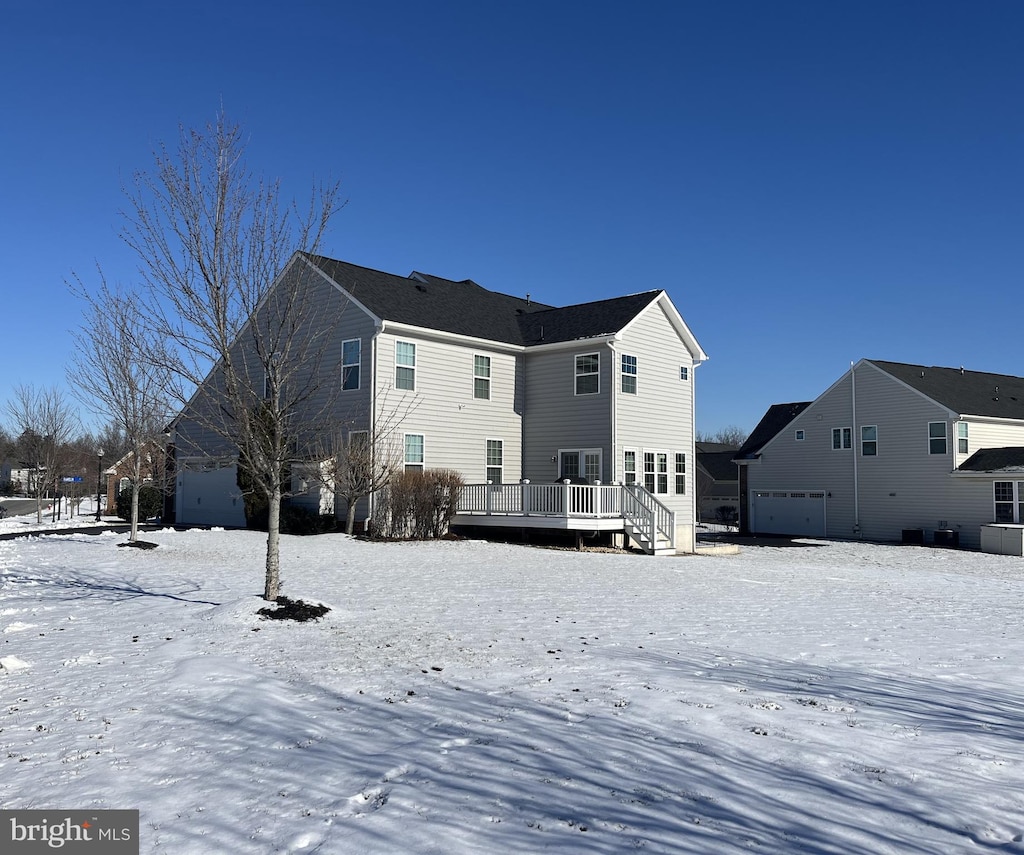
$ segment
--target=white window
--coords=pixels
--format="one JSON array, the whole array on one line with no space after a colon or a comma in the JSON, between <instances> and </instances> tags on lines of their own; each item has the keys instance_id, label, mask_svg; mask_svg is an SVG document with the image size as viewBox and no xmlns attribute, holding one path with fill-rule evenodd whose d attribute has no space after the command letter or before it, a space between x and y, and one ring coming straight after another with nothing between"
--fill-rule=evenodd
<instances>
[{"instance_id":1,"label":"white window","mask_svg":"<svg viewBox=\"0 0 1024 855\"><path fill-rule=\"evenodd\" d=\"M406 471L422 471L424 468L424 436L420 434L405 434L404 439L404 467Z\"/></svg>"},{"instance_id":2,"label":"white window","mask_svg":"<svg viewBox=\"0 0 1024 855\"><path fill-rule=\"evenodd\" d=\"M966 455L969 453L968 430L968 422L957 422L958 453L962 455Z\"/></svg>"},{"instance_id":3,"label":"white window","mask_svg":"<svg viewBox=\"0 0 1024 855\"><path fill-rule=\"evenodd\" d=\"M877 426L862 426L861 430L862 456L877 456Z\"/></svg>"},{"instance_id":4,"label":"white window","mask_svg":"<svg viewBox=\"0 0 1024 855\"><path fill-rule=\"evenodd\" d=\"M929 454L936 455L943 455L947 453L947 426L945 422L931 422L928 424Z\"/></svg>"},{"instance_id":5,"label":"white window","mask_svg":"<svg viewBox=\"0 0 1024 855\"><path fill-rule=\"evenodd\" d=\"M485 400L490 400L491 372L491 360L489 356L474 355L474 398Z\"/></svg>"},{"instance_id":6,"label":"white window","mask_svg":"<svg viewBox=\"0 0 1024 855\"><path fill-rule=\"evenodd\" d=\"M395 352L396 371L395 376L395 385L396 389L415 390L416 356L416 344L397 340Z\"/></svg>"},{"instance_id":7,"label":"white window","mask_svg":"<svg viewBox=\"0 0 1024 855\"><path fill-rule=\"evenodd\" d=\"M680 366L680 381L688 381L688 366Z\"/></svg>"},{"instance_id":8,"label":"white window","mask_svg":"<svg viewBox=\"0 0 1024 855\"><path fill-rule=\"evenodd\" d=\"M599 393L599 375L600 357L598 353L575 355L575 395L595 394Z\"/></svg>"},{"instance_id":9,"label":"white window","mask_svg":"<svg viewBox=\"0 0 1024 855\"><path fill-rule=\"evenodd\" d=\"M359 390L360 383L361 343L360 339L342 341L342 391Z\"/></svg>"},{"instance_id":10,"label":"white window","mask_svg":"<svg viewBox=\"0 0 1024 855\"><path fill-rule=\"evenodd\" d=\"M623 483L629 485L637 483L637 451L628 449L624 451L623 470Z\"/></svg>"},{"instance_id":11,"label":"white window","mask_svg":"<svg viewBox=\"0 0 1024 855\"><path fill-rule=\"evenodd\" d=\"M637 391L637 360L636 356L623 354L621 357L621 389L623 393L636 395Z\"/></svg>"},{"instance_id":12,"label":"white window","mask_svg":"<svg viewBox=\"0 0 1024 855\"><path fill-rule=\"evenodd\" d=\"M839 450L850 449L852 446L852 428L848 427L832 428L832 450Z\"/></svg>"},{"instance_id":13,"label":"white window","mask_svg":"<svg viewBox=\"0 0 1024 855\"><path fill-rule=\"evenodd\" d=\"M994 486L994 500L995 522L1000 523L1024 523L1024 481L995 481Z\"/></svg>"},{"instance_id":14,"label":"white window","mask_svg":"<svg viewBox=\"0 0 1024 855\"><path fill-rule=\"evenodd\" d=\"M664 452L644 452L644 485L648 492L664 495L668 493L668 454Z\"/></svg>"},{"instance_id":15,"label":"white window","mask_svg":"<svg viewBox=\"0 0 1024 855\"><path fill-rule=\"evenodd\" d=\"M503 466L503 441L488 439L486 442L486 480L494 484L498 484L502 483Z\"/></svg>"},{"instance_id":16,"label":"white window","mask_svg":"<svg viewBox=\"0 0 1024 855\"><path fill-rule=\"evenodd\" d=\"M796 429L795 432L795 441L804 441L805 437L805 431L802 429Z\"/></svg>"},{"instance_id":17,"label":"white window","mask_svg":"<svg viewBox=\"0 0 1024 855\"><path fill-rule=\"evenodd\" d=\"M685 494L686 490L686 455L683 453L675 453L675 490L676 494Z\"/></svg>"}]
</instances>

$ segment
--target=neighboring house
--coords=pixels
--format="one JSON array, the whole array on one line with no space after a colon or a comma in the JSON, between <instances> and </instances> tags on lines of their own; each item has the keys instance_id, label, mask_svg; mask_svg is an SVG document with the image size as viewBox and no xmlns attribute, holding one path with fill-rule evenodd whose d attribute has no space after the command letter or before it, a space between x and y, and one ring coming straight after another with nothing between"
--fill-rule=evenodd
<instances>
[{"instance_id":1,"label":"neighboring house","mask_svg":"<svg viewBox=\"0 0 1024 855\"><path fill-rule=\"evenodd\" d=\"M773 406L735 457L740 470L741 532L950 544L979 548L982 526L994 522L1024 523L1024 378L965 370L862 359L814 401Z\"/></svg>"},{"instance_id":2,"label":"neighboring house","mask_svg":"<svg viewBox=\"0 0 1024 855\"><path fill-rule=\"evenodd\" d=\"M739 503L738 469L733 459L738 449L733 445L696 441L698 516L698 520L707 523L733 523L738 519Z\"/></svg>"},{"instance_id":3,"label":"neighboring house","mask_svg":"<svg viewBox=\"0 0 1024 855\"><path fill-rule=\"evenodd\" d=\"M337 422L374 436L374 425L408 404L400 426L402 463L409 469L439 468L457 470L468 484L454 524L625 531L639 541L668 540L673 550L692 551L694 540L694 368L707 358L663 289L560 308L486 290L470 280L453 281L418 273L403 277L319 256L296 253L273 287L283 287L304 268L315 270L321 284L318 315L332 320L333 354L339 364ZM201 434L185 410L174 422L178 470L176 505L179 522L243 525L244 517L233 457ZM323 505L322 496L311 496L309 506Z\"/></svg>"},{"instance_id":4,"label":"neighboring house","mask_svg":"<svg viewBox=\"0 0 1024 855\"><path fill-rule=\"evenodd\" d=\"M117 509L117 498L120 492L130 487L135 468L135 452L129 452L104 471L106 491L104 508L108 514L115 514ZM143 447L140 471L143 484L152 485L163 491L165 483L169 487L169 479L166 470L167 454L163 443L158 440L152 440Z\"/></svg>"}]
</instances>

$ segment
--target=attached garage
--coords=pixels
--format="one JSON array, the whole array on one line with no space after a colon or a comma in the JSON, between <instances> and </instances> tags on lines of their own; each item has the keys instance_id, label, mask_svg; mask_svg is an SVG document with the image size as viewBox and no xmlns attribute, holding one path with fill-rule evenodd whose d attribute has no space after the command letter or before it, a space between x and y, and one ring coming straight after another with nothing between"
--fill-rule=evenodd
<instances>
[{"instance_id":1,"label":"attached garage","mask_svg":"<svg viewBox=\"0 0 1024 855\"><path fill-rule=\"evenodd\" d=\"M235 465L215 466L208 464L194 468L184 468L178 472L176 487L176 503L177 521L182 524L233 527L246 527L244 503L237 481Z\"/></svg>"},{"instance_id":2,"label":"attached garage","mask_svg":"<svg viewBox=\"0 0 1024 855\"><path fill-rule=\"evenodd\" d=\"M826 537L825 493L821 491L756 490L750 492L750 533L816 537Z\"/></svg>"}]
</instances>

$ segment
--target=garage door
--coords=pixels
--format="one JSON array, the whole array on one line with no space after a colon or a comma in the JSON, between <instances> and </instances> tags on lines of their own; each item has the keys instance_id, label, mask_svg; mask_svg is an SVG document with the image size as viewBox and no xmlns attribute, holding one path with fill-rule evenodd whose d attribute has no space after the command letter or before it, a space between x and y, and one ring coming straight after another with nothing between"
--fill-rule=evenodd
<instances>
[{"instance_id":1,"label":"garage door","mask_svg":"<svg viewBox=\"0 0 1024 855\"><path fill-rule=\"evenodd\" d=\"M753 533L819 537L825 537L825 494L821 491L763 491L752 491L750 500L751 518L750 528Z\"/></svg>"},{"instance_id":2,"label":"garage door","mask_svg":"<svg viewBox=\"0 0 1024 855\"><path fill-rule=\"evenodd\" d=\"M177 483L177 519L181 524L245 527L244 503L237 484L235 465L220 468L200 469L184 469L179 472Z\"/></svg>"}]
</instances>

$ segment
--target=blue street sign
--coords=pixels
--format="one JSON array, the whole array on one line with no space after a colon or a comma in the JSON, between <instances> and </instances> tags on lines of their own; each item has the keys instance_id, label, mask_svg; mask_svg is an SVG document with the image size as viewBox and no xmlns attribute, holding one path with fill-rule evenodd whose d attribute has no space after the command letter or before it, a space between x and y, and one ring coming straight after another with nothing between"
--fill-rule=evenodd
<instances>
[{"instance_id":1,"label":"blue street sign","mask_svg":"<svg viewBox=\"0 0 1024 855\"><path fill-rule=\"evenodd\" d=\"M63 483L75 483L82 482L83 478L80 476L66 476L61 479Z\"/></svg>"}]
</instances>

